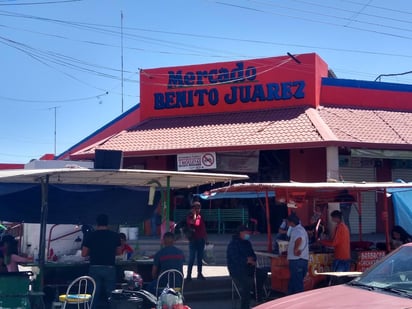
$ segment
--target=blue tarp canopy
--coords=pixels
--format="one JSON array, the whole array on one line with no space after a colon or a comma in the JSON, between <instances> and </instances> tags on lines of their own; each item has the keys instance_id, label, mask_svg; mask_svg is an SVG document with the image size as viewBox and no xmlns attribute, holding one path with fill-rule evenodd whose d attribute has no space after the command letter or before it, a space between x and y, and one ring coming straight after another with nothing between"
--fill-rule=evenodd
<instances>
[{"instance_id":1,"label":"blue tarp canopy","mask_svg":"<svg viewBox=\"0 0 412 309\"><path fill-rule=\"evenodd\" d=\"M14 170L0 171L0 220L8 221L37 223L41 222L41 209L47 199L47 222L56 224L69 223L73 224L94 223L96 215L100 213L105 213L109 215L111 224L130 223L135 224L150 217L156 207L149 205L149 194L150 188L159 190L153 197L153 205L157 205L160 198L160 189L186 188L211 183L222 183L249 178L244 175L202 173L186 172L140 170L100 170L80 168L66 168L62 169ZM47 193L41 191L46 189Z\"/></svg>"},{"instance_id":2,"label":"blue tarp canopy","mask_svg":"<svg viewBox=\"0 0 412 309\"><path fill-rule=\"evenodd\" d=\"M150 218L160 198L160 192L156 193L153 205L149 205L149 187L138 187L95 185L66 185L50 184L48 188L48 222L55 224L94 224L96 215L103 212L109 216L111 224L136 224ZM14 222L39 223L41 216L42 193L40 184L4 183L0 183L0 220Z\"/></svg>"},{"instance_id":3,"label":"blue tarp canopy","mask_svg":"<svg viewBox=\"0 0 412 309\"><path fill-rule=\"evenodd\" d=\"M392 193L392 198L394 213L395 224L400 226L404 228L412 236L412 188L400 188L398 189L388 189L388 193Z\"/></svg>"}]
</instances>

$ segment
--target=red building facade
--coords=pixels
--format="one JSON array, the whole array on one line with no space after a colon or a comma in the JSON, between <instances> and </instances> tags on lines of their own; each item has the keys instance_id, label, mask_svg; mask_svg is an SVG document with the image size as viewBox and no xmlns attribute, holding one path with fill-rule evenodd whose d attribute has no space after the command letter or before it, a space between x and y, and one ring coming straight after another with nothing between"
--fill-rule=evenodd
<instances>
[{"instance_id":1,"label":"red building facade","mask_svg":"<svg viewBox=\"0 0 412 309\"><path fill-rule=\"evenodd\" d=\"M293 57L286 56L220 63L142 70L140 76L141 103L108 125L70 149L59 157L80 160L94 158L95 149L123 150L123 168L172 169L207 169L211 171L248 173L253 181L301 181L310 182L331 180L360 181L389 181L399 178L412 182L412 85L338 79L330 77L328 66L317 54L304 54ZM365 230L371 232L381 231L381 202L374 196L366 194L361 197L369 210L364 216Z\"/></svg>"}]
</instances>

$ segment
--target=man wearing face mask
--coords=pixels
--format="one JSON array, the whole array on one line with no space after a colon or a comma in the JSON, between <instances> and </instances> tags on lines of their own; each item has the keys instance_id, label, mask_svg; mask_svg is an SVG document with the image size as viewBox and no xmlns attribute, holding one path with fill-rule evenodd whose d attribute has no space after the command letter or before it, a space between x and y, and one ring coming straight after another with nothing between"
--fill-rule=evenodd
<instances>
[{"instance_id":1,"label":"man wearing face mask","mask_svg":"<svg viewBox=\"0 0 412 309\"><path fill-rule=\"evenodd\" d=\"M252 247L250 240L251 231L245 226L241 225L237 230L227 248L227 266L231 277L234 281L239 289L241 297L241 309L250 309L250 293L253 287L255 275L256 275L256 289L258 302L262 300L264 282L267 278L267 272L264 271L256 267L256 255Z\"/></svg>"},{"instance_id":2,"label":"man wearing face mask","mask_svg":"<svg viewBox=\"0 0 412 309\"><path fill-rule=\"evenodd\" d=\"M289 295L301 292L303 292L304 288L304 279L308 271L309 249L309 244L308 235L304 227L300 224L300 220L296 214L292 214L287 218L288 224L290 227L288 233L290 233L290 239L288 247L287 258L289 263L290 279L289 278L288 293Z\"/></svg>"}]
</instances>

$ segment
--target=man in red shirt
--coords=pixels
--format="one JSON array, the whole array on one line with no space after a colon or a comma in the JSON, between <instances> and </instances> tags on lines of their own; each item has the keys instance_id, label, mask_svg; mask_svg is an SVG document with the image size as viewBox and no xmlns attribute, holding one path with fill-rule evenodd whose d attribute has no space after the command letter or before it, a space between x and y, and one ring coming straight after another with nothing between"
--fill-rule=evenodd
<instances>
[{"instance_id":1,"label":"man in red shirt","mask_svg":"<svg viewBox=\"0 0 412 309\"><path fill-rule=\"evenodd\" d=\"M128 244L127 243L127 238L125 233L119 233L121 244L121 253L122 255L127 254L127 259L130 259L134 251L132 247Z\"/></svg>"},{"instance_id":2,"label":"man in red shirt","mask_svg":"<svg viewBox=\"0 0 412 309\"><path fill-rule=\"evenodd\" d=\"M198 279L205 280L205 278L202 273L202 263L204 252L205 245L207 237L205 223L200 213L201 209L201 205L199 201L194 201L191 208L191 213L187 216L186 220L188 227L192 230L192 234L189 240L189 248L190 252L188 264L187 281L191 281L192 270L194 263L196 257L197 261Z\"/></svg>"},{"instance_id":3,"label":"man in red shirt","mask_svg":"<svg viewBox=\"0 0 412 309\"><path fill-rule=\"evenodd\" d=\"M327 246L334 247L335 251L334 254L333 271L337 272L341 272L350 271L351 258L350 245L350 233L348 227L342 221L342 212L336 210L331 213L331 217L332 221L336 223L335 235L332 240L322 240L321 243L322 245Z\"/></svg>"}]
</instances>

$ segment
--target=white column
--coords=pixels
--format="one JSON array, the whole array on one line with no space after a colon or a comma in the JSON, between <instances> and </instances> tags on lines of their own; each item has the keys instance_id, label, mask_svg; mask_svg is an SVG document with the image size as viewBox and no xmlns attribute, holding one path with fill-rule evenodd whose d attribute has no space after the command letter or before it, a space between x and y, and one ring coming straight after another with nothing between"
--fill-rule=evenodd
<instances>
[{"instance_id":1,"label":"white column","mask_svg":"<svg viewBox=\"0 0 412 309\"><path fill-rule=\"evenodd\" d=\"M334 180L339 181L340 177L339 176L339 156L338 147L327 147L326 150L326 156L327 172L327 176L326 174L327 181L332 180Z\"/></svg>"}]
</instances>

